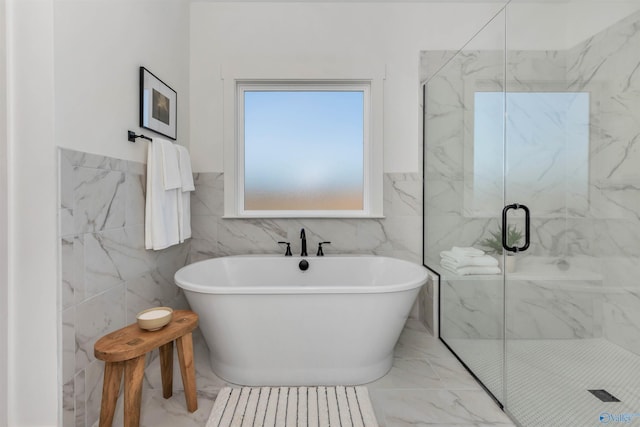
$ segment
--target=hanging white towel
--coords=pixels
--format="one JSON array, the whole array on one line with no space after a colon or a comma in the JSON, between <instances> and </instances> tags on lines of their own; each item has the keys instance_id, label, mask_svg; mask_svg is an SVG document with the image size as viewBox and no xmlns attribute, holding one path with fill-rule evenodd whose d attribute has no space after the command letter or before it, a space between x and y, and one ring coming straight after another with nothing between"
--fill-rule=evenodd
<instances>
[{"instance_id":1,"label":"hanging white towel","mask_svg":"<svg viewBox=\"0 0 640 427\"><path fill-rule=\"evenodd\" d=\"M176 145L178 155L181 180L181 187L178 195L179 201L178 205L179 213L179 223L180 243L189 238L190 238L192 234L190 222L191 215L190 212L190 192L195 190L191 165L190 156L186 148L178 145Z\"/></svg>"},{"instance_id":2,"label":"hanging white towel","mask_svg":"<svg viewBox=\"0 0 640 427\"><path fill-rule=\"evenodd\" d=\"M181 187L183 192L194 191L195 189L193 178L193 174L191 164L190 155L188 151L185 147L176 144L176 148L178 152L179 165L181 180Z\"/></svg>"},{"instance_id":3,"label":"hanging white towel","mask_svg":"<svg viewBox=\"0 0 640 427\"><path fill-rule=\"evenodd\" d=\"M152 144L161 146L162 151L163 179L164 189L168 190L181 188L182 184L179 163L178 152L175 145L169 141L161 138L154 137Z\"/></svg>"},{"instance_id":4,"label":"hanging white towel","mask_svg":"<svg viewBox=\"0 0 640 427\"><path fill-rule=\"evenodd\" d=\"M164 190L164 167L163 146L161 138L154 138L154 141L148 144L146 200L145 219L145 245L146 249L160 250L175 244L179 243L178 198L178 189Z\"/></svg>"},{"instance_id":5,"label":"hanging white towel","mask_svg":"<svg viewBox=\"0 0 640 427\"><path fill-rule=\"evenodd\" d=\"M192 236L192 232L190 222L191 215L190 210L190 192L185 192L179 191L178 196L179 202L178 200L179 213L178 211L179 229L180 243L184 242L184 241Z\"/></svg>"}]
</instances>

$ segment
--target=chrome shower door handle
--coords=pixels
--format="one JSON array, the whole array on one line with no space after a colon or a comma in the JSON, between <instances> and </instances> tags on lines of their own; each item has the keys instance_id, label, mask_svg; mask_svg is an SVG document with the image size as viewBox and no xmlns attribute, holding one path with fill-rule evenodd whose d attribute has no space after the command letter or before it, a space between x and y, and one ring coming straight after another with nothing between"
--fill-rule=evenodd
<instances>
[{"instance_id":1,"label":"chrome shower door handle","mask_svg":"<svg viewBox=\"0 0 640 427\"><path fill-rule=\"evenodd\" d=\"M516 253L525 251L529 248L530 244L530 212L529 208L525 205L515 203L505 206L502 212L502 245L505 250ZM522 247L508 246L507 235L508 237L508 223L507 212L512 209L516 210L519 209L523 209L525 212L525 242Z\"/></svg>"}]
</instances>

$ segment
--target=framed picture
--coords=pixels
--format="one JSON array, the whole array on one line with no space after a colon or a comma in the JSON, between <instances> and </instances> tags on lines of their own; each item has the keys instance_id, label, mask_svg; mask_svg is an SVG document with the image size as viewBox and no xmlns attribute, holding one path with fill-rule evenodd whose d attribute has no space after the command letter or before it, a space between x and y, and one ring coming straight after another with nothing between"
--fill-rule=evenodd
<instances>
[{"instance_id":1,"label":"framed picture","mask_svg":"<svg viewBox=\"0 0 640 427\"><path fill-rule=\"evenodd\" d=\"M140 126L146 128L175 140L177 136L177 93L148 70L144 67L140 67Z\"/></svg>"}]
</instances>

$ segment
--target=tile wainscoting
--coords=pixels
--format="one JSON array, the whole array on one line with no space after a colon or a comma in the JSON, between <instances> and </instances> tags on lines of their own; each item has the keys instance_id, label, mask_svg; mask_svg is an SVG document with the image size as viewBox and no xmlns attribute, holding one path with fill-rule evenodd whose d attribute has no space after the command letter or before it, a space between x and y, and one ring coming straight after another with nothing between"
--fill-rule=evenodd
<instances>
[{"instance_id":1,"label":"tile wainscoting","mask_svg":"<svg viewBox=\"0 0 640 427\"><path fill-rule=\"evenodd\" d=\"M59 149L60 288L61 348L63 391L63 425L83 427L93 425L99 417L103 369L102 363L93 357L93 345L99 337L134 321L136 312L151 306L166 305L176 308L188 308L183 294L173 283L174 272L187 263L209 258L230 255L260 253L280 253L283 249L277 242L283 240L291 241L293 252L299 251L299 229L305 227L312 257L318 241L332 241L325 249L326 254L372 254L396 257L420 264L422 259L422 179L420 174L384 174L384 219L223 219L223 175L219 173L195 173L196 192L192 194L192 221L193 237L186 243L161 251L144 250L144 201L146 168L144 164L64 149ZM432 305L431 290L425 289L419 300ZM414 309L413 316L432 311ZM152 378L148 373L144 386L151 386Z\"/></svg>"},{"instance_id":2,"label":"tile wainscoting","mask_svg":"<svg viewBox=\"0 0 640 427\"><path fill-rule=\"evenodd\" d=\"M384 219L236 219L223 218L224 178L222 173L196 173L195 178L195 192L191 197L192 224L193 234L189 262L221 256L249 254L284 254L285 247L277 241L290 241L293 254L300 253L300 229L305 228L309 255L314 257L318 242L330 241L331 245L323 246L324 254L371 254L399 258L422 265L422 208L423 193L421 173L388 173L384 175ZM430 280L418 301L424 301L425 306L431 304L427 309L416 306L411 317L422 317L426 324L431 325L430 319L424 319L424 315L433 316L433 300Z\"/></svg>"},{"instance_id":3,"label":"tile wainscoting","mask_svg":"<svg viewBox=\"0 0 640 427\"><path fill-rule=\"evenodd\" d=\"M189 251L189 242L160 251L147 251L144 246L145 164L63 149L59 149L59 172L60 228L59 232L60 290L59 304L61 324L61 371L63 387L63 426L90 427L98 420L102 387L103 363L93 357L93 345L99 337L135 321L135 314L145 308L162 305L178 308L188 308L182 293L173 282L174 271L185 265Z\"/></svg>"},{"instance_id":4,"label":"tile wainscoting","mask_svg":"<svg viewBox=\"0 0 640 427\"><path fill-rule=\"evenodd\" d=\"M418 263L422 263L422 177L419 173L399 174L384 174L384 219L223 219L224 182L223 173L196 173L195 178L196 190L192 197L192 216L193 238L190 255L191 262L207 258L231 255L265 253L273 254L284 253L284 248L277 241L291 241L293 254L300 252L299 230L305 227L309 253L314 257L318 242L331 240L332 244L324 248L325 254L371 254L395 257Z\"/></svg>"}]
</instances>

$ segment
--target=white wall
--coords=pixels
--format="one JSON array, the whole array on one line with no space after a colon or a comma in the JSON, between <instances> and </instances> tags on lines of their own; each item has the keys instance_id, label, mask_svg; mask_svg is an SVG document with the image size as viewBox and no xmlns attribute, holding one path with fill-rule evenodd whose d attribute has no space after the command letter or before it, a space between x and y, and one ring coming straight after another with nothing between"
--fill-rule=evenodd
<instances>
[{"instance_id":1,"label":"white wall","mask_svg":"<svg viewBox=\"0 0 640 427\"><path fill-rule=\"evenodd\" d=\"M507 7L507 45L509 50L567 50L598 33L640 9L640 0L573 0L566 2L540 2L515 0ZM481 47L483 38L479 37L470 48ZM544 23L544 30L541 32L540 23Z\"/></svg>"},{"instance_id":2,"label":"white wall","mask_svg":"<svg viewBox=\"0 0 640 427\"><path fill-rule=\"evenodd\" d=\"M180 144L188 144L188 0L0 0L7 5L8 203L9 207L8 324L8 357L8 426L58 425L60 417L59 343L57 222L57 146L129 160L146 161L146 143L131 144L126 139L127 129L138 131L138 67L144 64L178 92L178 135ZM0 225L3 219L0 204Z\"/></svg>"},{"instance_id":3,"label":"white wall","mask_svg":"<svg viewBox=\"0 0 640 427\"><path fill-rule=\"evenodd\" d=\"M178 92L178 141L191 147L197 172L222 172L223 147L221 67L226 63L249 58L267 62L325 61L382 62L386 64L385 113L385 172L418 172L419 164L420 120L419 116L418 63L420 50L458 49L505 3L296 3L205 3L195 2L189 7L188 0L0 0L0 23L3 3L7 4L7 156L7 169L3 167L0 147L0 169L8 172L8 311L2 310L2 291L0 287L0 312L8 313L8 366L8 425L55 425L58 421L58 384L57 245L56 146L135 161L145 161L146 142L131 144L126 141L126 129L141 131L138 125L138 67L143 64ZM0 204L0 242L2 238L2 208ZM0 82L0 110L3 100Z\"/></svg>"},{"instance_id":4,"label":"white wall","mask_svg":"<svg viewBox=\"0 0 640 427\"><path fill-rule=\"evenodd\" d=\"M177 92L178 116L177 126L178 143L189 146L189 95L188 72L189 61L188 28L189 23L188 0L55 0L55 43L56 143L63 147L86 152L141 162L146 162L147 141L139 140L136 144L128 143L126 133L129 129L153 137L153 132L139 127L139 67L143 65Z\"/></svg>"},{"instance_id":5,"label":"white wall","mask_svg":"<svg viewBox=\"0 0 640 427\"><path fill-rule=\"evenodd\" d=\"M640 9L640 1L636 0L571 0L568 4L567 12L566 39L566 49L570 49L579 43L609 27L619 21Z\"/></svg>"},{"instance_id":6,"label":"white wall","mask_svg":"<svg viewBox=\"0 0 640 427\"><path fill-rule=\"evenodd\" d=\"M505 12L501 13L465 46L465 50L502 50L506 47L509 51L531 50L568 50L636 11L640 9L640 0L571 0L567 2L519 0L512 0ZM429 68L429 77L435 70L432 64ZM423 50L445 50L431 47ZM540 31L540 25L544 21L544 31ZM457 7L467 7L457 1Z\"/></svg>"},{"instance_id":7,"label":"white wall","mask_svg":"<svg viewBox=\"0 0 640 427\"><path fill-rule=\"evenodd\" d=\"M56 175L54 137L53 32L53 0L7 0L8 40L8 115L9 233L9 379L8 425L16 426L57 425L58 403L58 366L56 306L57 295L56 198Z\"/></svg>"},{"instance_id":8,"label":"white wall","mask_svg":"<svg viewBox=\"0 0 640 427\"><path fill-rule=\"evenodd\" d=\"M7 162L6 103L6 29L5 0L0 0L0 28L5 29L0 32L0 426L8 425L7 414L7 372L8 344L7 338L8 307L8 290L7 259L8 255L7 236L8 231L7 222L8 197L7 192Z\"/></svg>"},{"instance_id":9,"label":"white wall","mask_svg":"<svg viewBox=\"0 0 640 427\"><path fill-rule=\"evenodd\" d=\"M458 49L498 11L505 2L483 3L375 3L259 2L222 3L194 2L191 7L191 63L190 72L191 94L191 148L195 172L223 172L223 94L220 69L238 61L253 60L260 64L308 62L319 63L382 63L386 65L384 124L384 172L419 172L420 119L418 107L420 103L419 76L419 50Z\"/></svg>"}]
</instances>

